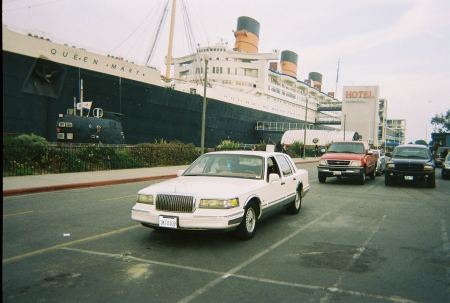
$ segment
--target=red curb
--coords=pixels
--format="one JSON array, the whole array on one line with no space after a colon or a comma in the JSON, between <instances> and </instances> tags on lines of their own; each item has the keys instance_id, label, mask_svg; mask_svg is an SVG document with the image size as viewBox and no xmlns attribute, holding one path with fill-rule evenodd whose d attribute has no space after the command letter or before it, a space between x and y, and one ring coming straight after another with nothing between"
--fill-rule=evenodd
<instances>
[{"instance_id":1,"label":"red curb","mask_svg":"<svg viewBox=\"0 0 450 303\"><path fill-rule=\"evenodd\" d=\"M65 190L79 188L93 187L109 185L128 183L147 181L172 178L176 177L178 175L165 175L163 176L157 176L136 178L115 180L102 181L82 183L47 186L30 188L20 189L7 190L3 191L3 196L10 196L27 194L54 191L61 190Z\"/></svg>"}]
</instances>

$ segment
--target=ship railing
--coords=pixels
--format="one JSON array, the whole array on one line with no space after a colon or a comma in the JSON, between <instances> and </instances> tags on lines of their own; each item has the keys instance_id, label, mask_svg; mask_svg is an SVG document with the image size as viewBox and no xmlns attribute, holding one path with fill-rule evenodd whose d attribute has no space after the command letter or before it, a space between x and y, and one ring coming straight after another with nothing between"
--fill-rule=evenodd
<instances>
[{"instance_id":1,"label":"ship railing","mask_svg":"<svg viewBox=\"0 0 450 303\"><path fill-rule=\"evenodd\" d=\"M256 126L256 130L259 131L271 131L284 132L288 130L299 130L304 129L304 123L297 123L279 122L275 122L257 121Z\"/></svg>"},{"instance_id":2,"label":"ship railing","mask_svg":"<svg viewBox=\"0 0 450 303\"><path fill-rule=\"evenodd\" d=\"M342 109L342 103L340 102L320 102L319 101L317 110L320 111L341 111Z\"/></svg>"},{"instance_id":3,"label":"ship railing","mask_svg":"<svg viewBox=\"0 0 450 303\"><path fill-rule=\"evenodd\" d=\"M324 117L319 117L321 116L317 117L315 121L317 125L318 124L330 124L336 125L341 124L341 120L340 118Z\"/></svg>"}]
</instances>

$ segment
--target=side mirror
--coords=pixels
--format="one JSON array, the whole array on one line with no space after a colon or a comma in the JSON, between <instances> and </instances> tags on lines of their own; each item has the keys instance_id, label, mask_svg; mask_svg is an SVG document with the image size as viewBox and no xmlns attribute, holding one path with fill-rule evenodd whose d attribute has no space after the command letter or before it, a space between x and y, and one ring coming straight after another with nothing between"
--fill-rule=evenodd
<instances>
[{"instance_id":1,"label":"side mirror","mask_svg":"<svg viewBox=\"0 0 450 303\"><path fill-rule=\"evenodd\" d=\"M185 171L186 170L179 170L178 169L177 174L178 177L182 175Z\"/></svg>"},{"instance_id":2,"label":"side mirror","mask_svg":"<svg viewBox=\"0 0 450 303\"><path fill-rule=\"evenodd\" d=\"M273 184L272 183L280 181L280 176L277 174L273 173L269 175L269 184Z\"/></svg>"}]
</instances>

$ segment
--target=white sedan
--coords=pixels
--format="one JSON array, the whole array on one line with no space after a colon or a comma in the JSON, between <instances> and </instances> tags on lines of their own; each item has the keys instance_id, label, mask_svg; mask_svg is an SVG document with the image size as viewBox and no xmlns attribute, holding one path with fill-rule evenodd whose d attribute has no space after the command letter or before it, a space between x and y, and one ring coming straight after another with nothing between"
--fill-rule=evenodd
<instances>
[{"instance_id":1,"label":"white sedan","mask_svg":"<svg viewBox=\"0 0 450 303\"><path fill-rule=\"evenodd\" d=\"M285 209L292 214L298 214L301 207L302 199L310 189L307 171L296 167L291 158L286 154L274 152L254 151L229 151L208 153L199 157L190 165L186 171L178 171L178 177L149 186L139 191L137 197L137 203L132 207L131 218L139 222L144 226L159 229L200 230L229 231L233 230L240 239L248 240L254 236L258 221L275 214Z\"/></svg>"}]
</instances>

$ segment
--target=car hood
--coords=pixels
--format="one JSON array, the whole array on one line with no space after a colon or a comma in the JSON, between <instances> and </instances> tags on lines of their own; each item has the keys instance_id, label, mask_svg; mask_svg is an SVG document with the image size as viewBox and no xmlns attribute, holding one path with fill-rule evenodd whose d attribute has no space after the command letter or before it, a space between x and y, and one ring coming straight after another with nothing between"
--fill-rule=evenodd
<instances>
[{"instance_id":1,"label":"car hood","mask_svg":"<svg viewBox=\"0 0 450 303\"><path fill-rule=\"evenodd\" d=\"M231 198L236 197L244 193L252 191L268 185L264 180L249 179L203 176L181 176L176 178L158 183L145 188L139 191L138 194L151 194L155 195L159 193L170 194L191 195L214 198Z\"/></svg>"},{"instance_id":2,"label":"car hood","mask_svg":"<svg viewBox=\"0 0 450 303\"><path fill-rule=\"evenodd\" d=\"M321 160L339 159L340 160L356 160L361 159L366 155L362 154L344 153L325 153L321 158Z\"/></svg>"},{"instance_id":3,"label":"car hood","mask_svg":"<svg viewBox=\"0 0 450 303\"><path fill-rule=\"evenodd\" d=\"M431 165L431 160L427 159L423 159L405 158L391 158L389 162L392 162L396 164L413 164L411 165L418 164L425 164L430 163Z\"/></svg>"}]
</instances>

